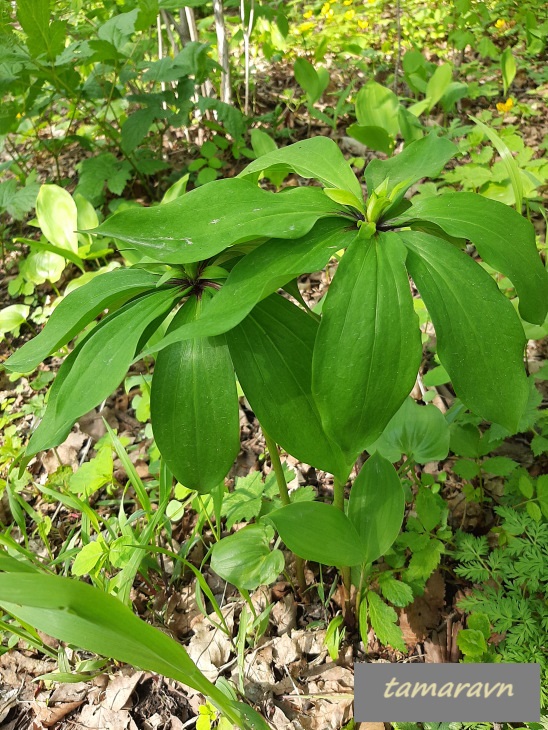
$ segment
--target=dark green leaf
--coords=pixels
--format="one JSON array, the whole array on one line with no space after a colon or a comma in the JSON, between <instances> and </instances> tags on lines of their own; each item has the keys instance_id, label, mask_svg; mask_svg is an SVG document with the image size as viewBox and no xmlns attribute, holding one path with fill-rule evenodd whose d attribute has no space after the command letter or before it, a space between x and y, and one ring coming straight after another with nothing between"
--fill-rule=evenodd
<instances>
[{"instance_id":1,"label":"dark green leaf","mask_svg":"<svg viewBox=\"0 0 548 730\"><path fill-rule=\"evenodd\" d=\"M408 221L425 219L434 223L453 236L465 237L473 242L483 260L509 278L515 286L519 299L520 313L525 320L542 325L548 312L548 274L536 250L534 229L531 223L507 205L474 193L448 193L443 195L419 199L399 220Z\"/></svg>"},{"instance_id":2,"label":"dark green leaf","mask_svg":"<svg viewBox=\"0 0 548 730\"><path fill-rule=\"evenodd\" d=\"M371 453L377 451L383 456L393 462L398 461L403 454L421 464L431 461L439 461L447 456L449 449L449 430L443 414L434 405L420 406L411 398L407 398L401 407L391 420L378 440L366 448Z\"/></svg>"},{"instance_id":3,"label":"dark green leaf","mask_svg":"<svg viewBox=\"0 0 548 730\"><path fill-rule=\"evenodd\" d=\"M61 301L59 305L55 308L43 330L34 339L27 343L9 358L3 365L12 372L30 372L48 356L67 343L101 312L113 306L154 287L159 277L141 269L128 268L115 270L101 275L75 290Z\"/></svg>"},{"instance_id":4,"label":"dark green leaf","mask_svg":"<svg viewBox=\"0 0 548 730\"><path fill-rule=\"evenodd\" d=\"M395 233L382 233L370 239L357 238L349 247L342 259L325 300L313 358L313 392L326 432L340 445L350 463L370 443L379 436L414 385L422 354L418 321L414 311L405 264L405 250Z\"/></svg>"},{"instance_id":5,"label":"dark green leaf","mask_svg":"<svg viewBox=\"0 0 548 730\"><path fill-rule=\"evenodd\" d=\"M299 460L330 472L344 479L350 469L336 445L324 433L319 414L311 393L312 354L318 327L317 320L287 300L276 294L259 303L243 321L226 335L238 379L259 421L271 438Z\"/></svg>"},{"instance_id":6,"label":"dark green leaf","mask_svg":"<svg viewBox=\"0 0 548 730\"><path fill-rule=\"evenodd\" d=\"M356 232L345 231L345 224L340 221L329 219L320 222L304 237L295 241L282 239L269 240L243 257L233 268L219 293L205 305L201 316L194 322L182 327L149 350L154 352L181 338L222 334L241 322L257 303L302 274L321 270L337 251L347 246L356 236Z\"/></svg>"},{"instance_id":7,"label":"dark green leaf","mask_svg":"<svg viewBox=\"0 0 548 730\"><path fill-rule=\"evenodd\" d=\"M457 152L456 146L444 137L437 137L433 131L427 136L415 141L410 144L399 154L387 160L374 159L367 167L365 173L365 178L369 195L388 177L390 188L394 188L397 184L406 182L406 189L423 177L436 177L446 164Z\"/></svg>"},{"instance_id":8,"label":"dark green leaf","mask_svg":"<svg viewBox=\"0 0 548 730\"><path fill-rule=\"evenodd\" d=\"M224 580L240 589L253 590L262 585L269 585L275 582L279 574L283 572L285 564L284 556L280 549L271 550L270 543L274 536L274 531L270 526L259 524L253 524L246 527L216 543L213 548L211 560L211 569Z\"/></svg>"},{"instance_id":9,"label":"dark green leaf","mask_svg":"<svg viewBox=\"0 0 548 730\"><path fill-rule=\"evenodd\" d=\"M351 488L348 510L348 516L359 535L364 551L364 562L371 563L386 553L399 534L404 516L405 500L403 489L399 478L391 463L376 453L367 460Z\"/></svg>"},{"instance_id":10,"label":"dark green leaf","mask_svg":"<svg viewBox=\"0 0 548 730\"><path fill-rule=\"evenodd\" d=\"M283 507L269 514L268 519L272 520L283 541L290 550L300 557L327 565L348 566L362 564L364 556L359 537L352 523L341 510L334 506L317 502L297 502Z\"/></svg>"},{"instance_id":11,"label":"dark green leaf","mask_svg":"<svg viewBox=\"0 0 548 730\"><path fill-rule=\"evenodd\" d=\"M350 191L361 200L363 196L360 184L342 153L334 141L327 137L318 136L276 150L263 155L245 168L239 177L245 177L274 168L290 169L302 177L307 178L315 178L327 186Z\"/></svg>"},{"instance_id":12,"label":"dark green leaf","mask_svg":"<svg viewBox=\"0 0 548 730\"><path fill-rule=\"evenodd\" d=\"M513 431L517 429L520 418L527 404L529 389L523 365L523 351L525 340L520 322L510 302L501 293L492 278L468 256L441 239L414 231L407 231L399 233L409 250L407 265L431 316L436 330L439 359L449 374L457 395L472 411Z\"/></svg>"},{"instance_id":13,"label":"dark green leaf","mask_svg":"<svg viewBox=\"0 0 548 730\"><path fill-rule=\"evenodd\" d=\"M170 263L185 263L203 260L236 243L266 236L296 240L307 233L320 218L339 214L342 209L316 188L293 188L281 194L268 192L247 181L236 178L215 181L196 189L165 205L146 208L133 208L116 213L92 232L114 237L155 260Z\"/></svg>"},{"instance_id":14,"label":"dark green leaf","mask_svg":"<svg viewBox=\"0 0 548 730\"><path fill-rule=\"evenodd\" d=\"M88 412L112 393L122 380L134 356L141 336L148 326L166 316L180 294L176 289L159 290L129 302L114 313L106 317L77 347L61 366L51 391L43 419L31 438L27 450L28 455L57 445L63 441L76 419Z\"/></svg>"},{"instance_id":15,"label":"dark green leaf","mask_svg":"<svg viewBox=\"0 0 548 730\"><path fill-rule=\"evenodd\" d=\"M382 601L380 597L372 591L368 591L367 596L367 601L371 625L381 643L390 645L395 649L404 652L406 649L401 629L397 623L397 614L395 610Z\"/></svg>"},{"instance_id":16,"label":"dark green leaf","mask_svg":"<svg viewBox=\"0 0 548 730\"><path fill-rule=\"evenodd\" d=\"M151 391L151 416L155 440L160 451L171 471L184 486L202 493L208 492L221 482L229 470L239 451L239 411L234 371L225 339L221 336L214 338L199 338L182 341L165 348L157 357ZM196 316L200 303L192 297L176 315L168 331L173 331Z\"/></svg>"}]
</instances>

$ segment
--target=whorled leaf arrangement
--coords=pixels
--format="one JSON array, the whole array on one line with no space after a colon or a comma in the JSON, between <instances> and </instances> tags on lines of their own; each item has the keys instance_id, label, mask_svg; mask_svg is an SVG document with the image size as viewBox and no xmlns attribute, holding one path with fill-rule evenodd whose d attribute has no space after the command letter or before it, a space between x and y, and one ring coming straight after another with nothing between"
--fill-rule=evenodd
<instances>
[{"instance_id":1,"label":"whorled leaf arrangement","mask_svg":"<svg viewBox=\"0 0 548 730\"><path fill-rule=\"evenodd\" d=\"M236 178L209 183L163 206L119 211L91 233L114 238L120 250L131 248L141 259L136 266L100 275L62 300L42 332L4 363L12 372L28 372L70 340L105 310L109 311L66 358L51 389L45 416L29 442L28 455L61 444L75 421L115 390L133 360L158 352L151 394L152 425L157 444L168 467L182 484L203 493L213 490L227 473L239 449L236 377L268 437L299 459L331 473L343 485L358 455L377 441L414 386L422 357L421 337L409 281L411 276L435 325L439 357L463 403L476 414L515 432L527 404L529 389L523 362L525 335L520 317L486 270L463 250L466 241L472 242L484 262L510 279L519 298L519 313L528 323L543 324L548 310L548 275L537 253L533 226L515 211L498 202L470 193L450 193L409 201L404 195L419 179L437 175L457 150L451 142L432 134L408 145L402 153L388 160L371 162L364 173L368 194L364 201L360 184L333 140L319 137L263 154ZM303 558L345 566L368 565L391 547L403 520L403 490L392 464L377 453L363 468L353 485L347 515L341 486L337 507L309 502L286 504L269 516L285 543ZM277 294L283 287L299 301L297 277L322 269L335 254L341 259L319 315ZM291 188L276 194L257 187L259 175L271 171L290 172L319 181L325 187ZM178 309L165 335L149 345L150 338L174 309ZM0 602L8 599L0 582Z\"/></svg>"}]
</instances>

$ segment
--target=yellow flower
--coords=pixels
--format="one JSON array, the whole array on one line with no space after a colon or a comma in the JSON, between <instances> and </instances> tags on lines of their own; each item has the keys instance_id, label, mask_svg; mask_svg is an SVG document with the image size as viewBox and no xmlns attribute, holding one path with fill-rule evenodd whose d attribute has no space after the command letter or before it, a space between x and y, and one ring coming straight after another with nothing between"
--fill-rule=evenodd
<instances>
[{"instance_id":1,"label":"yellow flower","mask_svg":"<svg viewBox=\"0 0 548 730\"><path fill-rule=\"evenodd\" d=\"M313 12L310 10L306 12L305 12L303 16L304 19L309 19L313 16Z\"/></svg>"},{"instance_id":2,"label":"yellow flower","mask_svg":"<svg viewBox=\"0 0 548 730\"><path fill-rule=\"evenodd\" d=\"M373 4L376 0L368 0L369 4Z\"/></svg>"},{"instance_id":3,"label":"yellow flower","mask_svg":"<svg viewBox=\"0 0 548 730\"><path fill-rule=\"evenodd\" d=\"M304 33L308 32L309 31L315 27L315 23L313 22L305 22L298 26L298 28L299 32Z\"/></svg>"},{"instance_id":4,"label":"yellow flower","mask_svg":"<svg viewBox=\"0 0 548 730\"><path fill-rule=\"evenodd\" d=\"M504 103L500 102L496 104L496 106L497 110L501 113L507 113L511 111L514 105L513 99L512 98L508 98Z\"/></svg>"},{"instance_id":5,"label":"yellow flower","mask_svg":"<svg viewBox=\"0 0 548 730\"><path fill-rule=\"evenodd\" d=\"M368 29L369 24L367 20L358 19L357 24L358 22L358 26L361 30L365 30L367 27Z\"/></svg>"},{"instance_id":6,"label":"yellow flower","mask_svg":"<svg viewBox=\"0 0 548 730\"><path fill-rule=\"evenodd\" d=\"M354 20L353 19L355 15L355 11L356 10L352 9L347 11L344 13L344 19L348 21Z\"/></svg>"},{"instance_id":7,"label":"yellow flower","mask_svg":"<svg viewBox=\"0 0 548 730\"><path fill-rule=\"evenodd\" d=\"M507 21L505 19L499 18L495 23L495 27L500 30L500 29L504 29L507 25Z\"/></svg>"},{"instance_id":8,"label":"yellow flower","mask_svg":"<svg viewBox=\"0 0 548 730\"><path fill-rule=\"evenodd\" d=\"M353 0L344 0L343 5L346 6L351 6L353 4Z\"/></svg>"},{"instance_id":9,"label":"yellow flower","mask_svg":"<svg viewBox=\"0 0 548 730\"><path fill-rule=\"evenodd\" d=\"M329 13L330 9L330 5L327 1L322 7L321 10L321 14L325 16L327 16Z\"/></svg>"},{"instance_id":10,"label":"yellow flower","mask_svg":"<svg viewBox=\"0 0 548 730\"><path fill-rule=\"evenodd\" d=\"M334 12L331 8L326 15L326 18L327 22L333 22L334 20Z\"/></svg>"}]
</instances>

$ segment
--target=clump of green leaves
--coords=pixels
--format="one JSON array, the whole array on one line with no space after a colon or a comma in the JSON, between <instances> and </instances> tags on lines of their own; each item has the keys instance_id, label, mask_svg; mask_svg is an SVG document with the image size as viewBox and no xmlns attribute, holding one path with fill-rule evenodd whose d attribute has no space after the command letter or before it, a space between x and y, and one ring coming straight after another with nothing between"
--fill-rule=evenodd
<instances>
[{"instance_id":1,"label":"clump of green leaves","mask_svg":"<svg viewBox=\"0 0 548 730\"><path fill-rule=\"evenodd\" d=\"M454 570L457 574L478 585L471 594L460 601L459 606L464 610L484 615L491 628L490 636L496 633L503 636L502 641L488 650L496 661L540 663L543 678L548 677L548 662L544 648L548 640L548 610L545 599L548 588L548 570L546 558L548 551L548 523L545 518L548 513L548 477L544 475L536 479L536 486L529 480L528 496L532 498L535 488L540 509L535 520L527 510L501 506L494 508L500 520L498 547L491 548L488 537L459 533L454 556L458 563ZM542 706L547 707L548 697L545 680L541 684ZM473 650L467 656L474 657Z\"/></svg>"}]
</instances>

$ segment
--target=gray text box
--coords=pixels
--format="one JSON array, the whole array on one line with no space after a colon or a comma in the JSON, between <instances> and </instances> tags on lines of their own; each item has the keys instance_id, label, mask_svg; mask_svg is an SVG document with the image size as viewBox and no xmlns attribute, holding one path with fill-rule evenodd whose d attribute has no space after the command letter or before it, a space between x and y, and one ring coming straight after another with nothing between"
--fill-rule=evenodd
<instances>
[{"instance_id":1,"label":"gray text box","mask_svg":"<svg viewBox=\"0 0 548 730\"><path fill-rule=\"evenodd\" d=\"M538 722L540 718L540 664L406 664L360 663L355 665L355 722Z\"/></svg>"}]
</instances>

